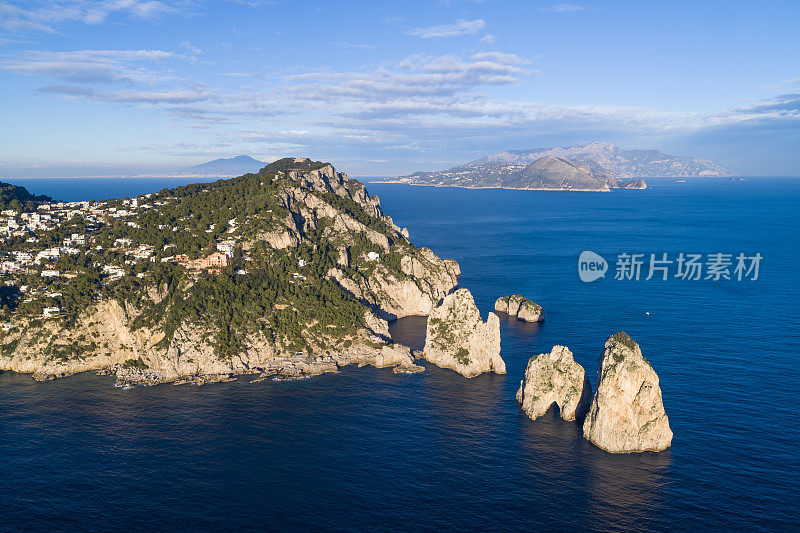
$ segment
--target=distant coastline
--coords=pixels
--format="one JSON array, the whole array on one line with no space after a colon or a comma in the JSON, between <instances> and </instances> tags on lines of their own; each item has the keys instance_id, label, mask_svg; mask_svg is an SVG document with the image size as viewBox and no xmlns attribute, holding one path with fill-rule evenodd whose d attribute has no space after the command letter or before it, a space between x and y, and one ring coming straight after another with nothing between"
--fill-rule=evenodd
<instances>
[{"instance_id":1,"label":"distant coastline","mask_svg":"<svg viewBox=\"0 0 800 533\"><path fill-rule=\"evenodd\" d=\"M456 188L476 190L496 189L507 190L530 191L570 192L596 192L607 193L611 190L575 188L526 188L514 187L492 186L474 186L450 184L441 184L415 183L398 180L392 180L380 180L370 181L367 183L386 184L397 184L424 187L447 188Z\"/></svg>"}]
</instances>

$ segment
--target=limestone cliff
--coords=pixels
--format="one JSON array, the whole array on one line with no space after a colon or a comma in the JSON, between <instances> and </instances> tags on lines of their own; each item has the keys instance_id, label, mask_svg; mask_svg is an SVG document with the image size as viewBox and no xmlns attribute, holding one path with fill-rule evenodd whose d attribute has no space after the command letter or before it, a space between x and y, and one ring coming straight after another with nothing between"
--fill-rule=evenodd
<instances>
[{"instance_id":1,"label":"limestone cliff","mask_svg":"<svg viewBox=\"0 0 800 533\"><path fill-rule=\"evenodd\" d=\"M663 405L658 376L643 355L639 346L625 332L618 332L607 340L600 361L599 380L593 400L583 426L584 436L598 447L613 453L625 453L664 450L670 446L673 435Z\"/></svg>"},{"instance_id":2,"label":"limestone cliff","mask_svg":"<svg viewBox=\"0 0 800 533\"><path fill-rule=\"evenodd\" d=\"M519 294L516 294L499 298L495 301L495 311L505 313L511 316L515 316L519 320L527 322L543 322L545 316L543 307Z\"/></svg>"},{"instance_id":3,"label":"limestone cliff","mask_svg":"<svg viewBox=\"0 0 800 533\"><path fill-rule=\"evenodd\" d=\"M377 309L386 319L394 319L414 315L426 316L449 293L457 286L460 269L456 261L439 259L432 251L426 248L409 250L408 255L402 255L400 259L400 271L392 270L381 262L379 257L364 276L349 277L339 268L332 268L328 274L353 296Z\"/></svg>"},{"instance_id":4,"label":"limestone cliff","mask_svg":"<svg viewBox=\"0 0 800 533\"><path fill-rule=\"evenodd\" d=\"M524 380L521 381L516 397L522 408L533 421L544 415L553 404L559 407L561 419L574 420L583 416L588 408L591 400L591 386L582 366L575 361L571 352L566 346L555 345L549 353L538 354L530 359L526 368Z\"/></svg>"},{"instance_id":5,"label":"limestone cliff","mask_svg":"<svg viewBox=\"0 0 800 533\"><path fill-rule=\"evenodd\" d=\"M428 318L423 358L439 367L452 369L467 377L473 377L485 372L506 373L505 363L500 356L500 341L499 318L493 313L489 313L487 321L483 322L469 290L459 289L444 298L441 304L433 309Z\"/></svg>"},{"instance_id":6,"label":"limestone cliff","mask_svg":"<svg viewBox=\"0 0 800 533\"><path fill-rule=\"evenodd\" d=\"M96 262L89 242L111 251L126 275L117 280L79 266L72 274L26 289L30 297L11 301L13 307L0 334L0 369L31 373L38 379L50 379L88 370L114 371L123 383L155 383L257 372L293 376L331 371L348 364L392 366L402 371L419 372L409 348L391 341L386 320L406 315L428 315L457 285L460 272L457 262L438 258L430 249L414 247L407 234L382 212L379 198L368 194L364 185L326 164L298 158L277 161L253 175L166 190L124 204L131 228L151 224L155 214L177 226L155 234L137 232L133 237L155 240L118 247L122 225L99 223L93 233L86 233L87 249L79 252L80 265ZM172 255L211 248L222 240L229 246L229 266L205 271L178 265ZM154 249L151 260L132 270L128 249L140 244ZM43 317L42 308L57 305L61 313ZM149 209L137 214L130 206L145 204ZM85 288L71 289L79 280ZM86 302L76 309L74 299ZM72 293L72 301L61 294Z\"/></svg>"}]
</instances>

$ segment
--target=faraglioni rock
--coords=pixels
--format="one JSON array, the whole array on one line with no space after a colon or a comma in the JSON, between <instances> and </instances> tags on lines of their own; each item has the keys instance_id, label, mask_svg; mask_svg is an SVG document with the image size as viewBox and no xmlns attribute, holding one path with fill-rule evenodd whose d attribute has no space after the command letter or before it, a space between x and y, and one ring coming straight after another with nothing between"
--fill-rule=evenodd
<instances>
[{"instance_id":1,"label":"faraglioni rock","mask_svg":"<svg viewBox=\"0 0 800 533\"><path fill-rule=\"evenodd\" d=\"M485 372L506 373L505 363L500 356L500 340L499 317L490 311L486 323L482 321L470 291L462 288L445 297L440 305L434 308L428 318L423 358L439 367L452 369L467 377L473 377Z\"/></svg>"},{"instance_id":2,"label":"faraglioni rock","mask_svg":"<svg viewBox=\"0 0 800 533\"><path fill-rule=\"evenodd\" d=\"M575 361L571 352L566 346L555 345L549 353L543 353L530 358L525 373L525 378L521 382L516 397L522 408L533 421L544 415L554 403L559 407L561 418L569 421L584 416L591 401L591 386L583 367Z\"/></svg>"},{"instance_id":3,"label":"faraglioni rock","mask_svg":"<svg viewBox=\"0 0 800 533\"><path fill-rule=\"evenodd\" d=\"M623 332L617 332L606 341L600 364L598 385L590 408L583 425L584 436L595 445L611 453L628 453L650 451L662 451L670 446L673 435L663 405L658 376L649 363L643 356L639 345Z\"/></svg>"},{"instance_id":4,"label":"faraglioni rock","mask_svg":"<svg viewBox=\"0 0 800 533\"><path fill-rule=\"evenodd\" d=\"M544 321L544 311L541 306L519 294L516 294L499 298L495 301L495 311L506 313L511 316L516 316L518 320L529 322L540 322Z\"/></svg>"}]
</instances>

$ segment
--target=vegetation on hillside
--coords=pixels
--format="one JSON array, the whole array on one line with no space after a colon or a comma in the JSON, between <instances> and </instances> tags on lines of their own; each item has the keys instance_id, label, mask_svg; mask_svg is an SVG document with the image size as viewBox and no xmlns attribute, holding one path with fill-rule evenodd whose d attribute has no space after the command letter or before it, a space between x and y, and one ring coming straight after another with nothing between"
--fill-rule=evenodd
<instances>
[{"instance_id":1,"label":"vegetation on hillside","mask_svg":"<svg viewBox=\"0 0 800 533\"><path fill-rule=\"evenodd\" d=\"M0 210L10 209L18 212L31 211L35 210L38 203L53 201L50 197L42 195L37 196L30 193L25 187L17 186L4 182L0 182Z\"/></svg>"},{"instance_id":2,"label":"vegetation on hillside","mask_svg":"<svg viewBox=\"0 0 800 533\"><path fill-rule=\"evenodd\" d=\"M86 234L92 241L78 253L62 254L47 267L70 275L45 279L35 272L18 274L17 284L40 290L39 297L21 299L16 286L0 291L0 310L7 319L13 314L38 321L46 307L60 308L57 318L66 327L71 327L94 302L114 298L135 312L133 327L164 331L163 346L167 347L180 327L204 327L218 357L228 358L246 349L247 339L260 338L291 351L309 351L315 341L336 342L364 325L365 306L327 275L334 268L353 280L367 280L377 265L364 259L370 251L381 254L381 267L401 278L400 259L413 248L381 218L373 216L352 199L329 192L309 192L333 208L385 236L391 246L388 252L357 231L343 236L331 231L333 219L320 216L313 224L304 224L283 204L287 191L298 184L287 176L290 170L310 171L324 167L327 163L284 159L264 167L261 171L225 180L181 186L138 198L135 216L111 217L111 213L132 209L130 199L108 200L102 222L91 226L78 216L38 234L36 244L15 237L4 244L4 251L24 251L59 245L72 234ZM219 242L234 240L238 243L227 267L212 271L190 271L171 258L182 253L193 259L214 253ZM301 232L301 244L281 250L270 247L258 236L271 229L282 229L285 221L294 221ZM131 260L131 248L146 248L153 254L146 260ZM60 347L52 355L59 358L77 356L76 348ZM102 269L111 264L125 274L114 280ZM343 251L348 261L341 261Z\"/></svg>"}]
</instances>

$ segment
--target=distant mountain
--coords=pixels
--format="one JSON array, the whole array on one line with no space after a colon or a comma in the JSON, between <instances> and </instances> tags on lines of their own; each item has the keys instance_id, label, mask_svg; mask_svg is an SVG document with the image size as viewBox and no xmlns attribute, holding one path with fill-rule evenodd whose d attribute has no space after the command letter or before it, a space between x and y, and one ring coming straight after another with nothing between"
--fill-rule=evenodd
<instances>
[{"instance_id":1,"label":"distant mountain","mask_svg":"<svg viewBox=\"0 0 800 533\"><path fill-rule=\"evenodd\" d=\"M607 171L594 162L580 164L561 157L544 156L529 164L498 166L491 168L479 167L469 168L465 166L447 171L430 173L419 173L405 177L383 180L384 183L406 183L415 185L450 186L469 188L498 188L532 190L590 191L607 192L614 188L643 189L647 188L646 183L640 179L622 180Z\"/></svg>"},{"instance_id":2,"label":"distant mountain","mask_svg":"<svg viewBox=\"0 0 800 533\"><path fill-rule=\"evenodd\" d=\"M244 174L257 172L269 163L260 161L246 155L242 155L230 158L222 158L218 159L194 166L188 168L180 172L181 175L196 176L213 176L226 177L243 175Z\"/></svg>"},{"instance_id":3,"label":"distant mountain","mask_svg":"<svg viewBox=\"0 0 800 533\"><path fill-rule=\"evenodd\" d=\"M622 178L673 177L702 177L733 176L730 171L709 160L693 158L683 158L665 153L658 150L627 150L611 144L603 143L593 143L585 145L518 151L509 151L488 156L469 163L465 166L502 165L512 165L529 164L545 155L565 158L577 163L597 164L607 171L613 173Z\"/></svg>"},{"instance_id":4,"label":"distant mountain","mask_svg":"<svg viewBox=\"0 0 800 533\"><path fill-rule=\"evenodd\" d=\"M616 187L631 188L644 188L644 182L637 180L625 183L622 179L663 176L690 177L731 176L731 172L711 161L691 158L681 158L656 150L626 150L607 143L592 143L587 145L518 151L508 151L488 156L458 167L436 172L419 172L411 175L381 180L386 183L405 183L417 185L452 186L475 188L497 187L502 188L525 189L603 190ZM605 182L606 187L598 186L598 182ZM537 167L528 167L540 161Z\"/></svg>"},{"instance_id":5,"label":"distant mountain","mask_svg":"<svg viewBox=\"0 0 800 533\"><path fill-rule=\"evenodd\" d=\"M12 209L18 211L33 211L39 203L52 201L52 198L42 195L37 196L30 193L25 187L17 186L8 183L0 182L0 210Z\"/></svg>"},{"instance_id":6,"label":"distant mountain","mask_svg":"<svg viewBox=\"0 0 800 533\"><path fill-rule=\"evenodd\" d=\"M552 190L601 191L606 191L618 185L618 180L599 169L593 169L586 165L580 165L566 159L552 156L546 156L536 160L519 171L498 176L498 184L504 188Z\"/></svg>"}]
</instances>

